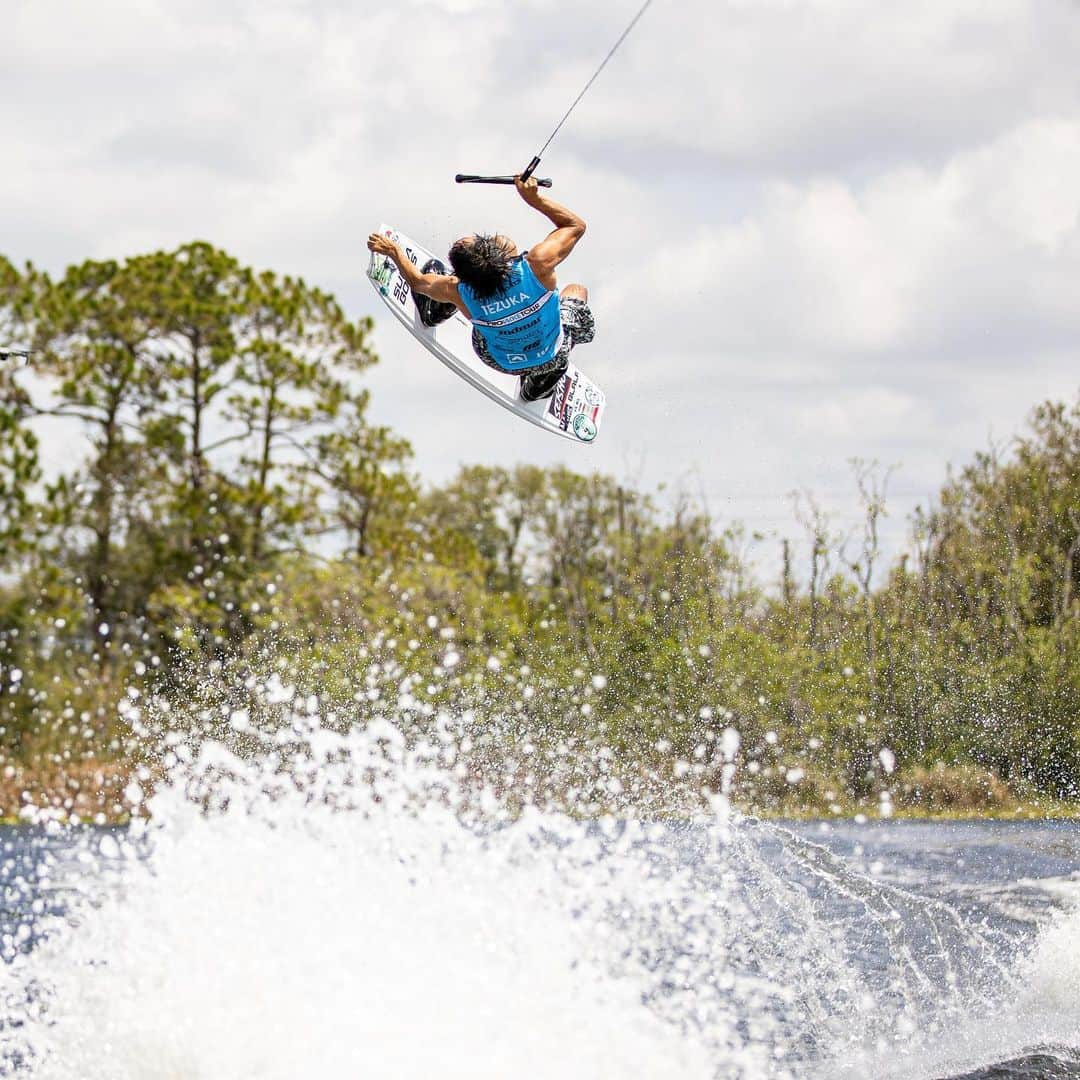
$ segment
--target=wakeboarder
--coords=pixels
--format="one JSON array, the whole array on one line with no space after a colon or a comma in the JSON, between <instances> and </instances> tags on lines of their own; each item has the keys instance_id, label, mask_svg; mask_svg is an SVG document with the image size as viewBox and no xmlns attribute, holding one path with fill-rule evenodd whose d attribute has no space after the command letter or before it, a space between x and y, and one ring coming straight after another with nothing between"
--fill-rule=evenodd
<instances>
[{"instance_id":1,"label":"wakeboarder","mask_svg":"<svg viewBox=\"0 0 1080 1080\"><path fill-rule=\"evenodd\" d=\"M555 269L568 257L586 231L585 221L541 192L533 176L523 182L519 174L513 181L522 200L548 218L554 228L545 238L522 254L508 236L476 233L458 239L449 250L450 271L440 260L431 259L418 270L398 244L380 233L371 233L366 244L371 252L391 258L413 294L422 322L433 327L459 311L473 325L472 346L478 357L495 370L520 376L522 400L537 401L550 395L567 369L572 348L593 341L595 326L585 285L573 283L558 290Z\"/></svg>"}]
</instances>

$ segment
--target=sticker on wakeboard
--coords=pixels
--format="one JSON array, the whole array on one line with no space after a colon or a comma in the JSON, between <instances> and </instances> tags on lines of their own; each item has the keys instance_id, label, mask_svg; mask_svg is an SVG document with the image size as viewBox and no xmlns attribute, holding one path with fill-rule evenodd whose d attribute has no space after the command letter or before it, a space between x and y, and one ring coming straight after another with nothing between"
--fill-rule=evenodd
<instances>
[{"instance_id":1,"label":"sticker on wakeboard","mask_svg":"<svg viewBox=\"0 0 1080 1080\"><path fill-rule=\"evenodd\" d=\"M605 406L604 392L571 362L551 395L538 401L525 401L520 397L518 376L500 372L484 364L472 349L472 326L460 312L431 328L423 324L409 288L391 258L372 253L367 274L374 289L394 315L417 340L444 364L481 393L518 416L554 434L579 443L591 443L597 438ZM377 230L399 245L413 264L422 266L435 257L429 250L385 224Z\"/></svg>"}]
</instances>

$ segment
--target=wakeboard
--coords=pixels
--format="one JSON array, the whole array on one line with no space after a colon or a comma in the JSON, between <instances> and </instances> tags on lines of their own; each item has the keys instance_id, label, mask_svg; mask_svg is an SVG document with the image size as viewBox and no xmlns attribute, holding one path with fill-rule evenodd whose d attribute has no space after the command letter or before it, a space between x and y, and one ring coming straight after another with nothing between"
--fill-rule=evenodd
<instances>
[{"instance_id":1,"label":"wakeboard","mask_svg":"<svg viewBox=\"0 0 1080 1080\"><path fill-rule=\"evenodd\" d=\"M518 416L556 435L581 443L591 443L596 439L606 404L604 392L571 362L550 396L537 401L526 401L520 397L518 376L500 372L483 363L472 349L472 325L460 312L433 327L424 324L408 286L390 257L372 253L367 274L378 295L414 338L453 372L493 401ZM400 246L413 264L423 266L436 256L426 248L384 223L378 231Z\"/></svg>"}]
</instances>

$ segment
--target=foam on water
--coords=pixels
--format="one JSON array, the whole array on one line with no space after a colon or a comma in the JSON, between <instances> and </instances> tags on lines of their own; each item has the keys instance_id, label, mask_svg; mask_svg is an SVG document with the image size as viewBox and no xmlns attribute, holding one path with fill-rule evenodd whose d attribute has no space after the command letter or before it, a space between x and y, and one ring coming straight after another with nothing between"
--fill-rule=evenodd
<instances>
[{"instance_id":1,"label":"foam on water","mask_svg":"<svg viewBox=\"0 0 1080 1080\"><path fill-rule=\"evenodd\" d=\"M550 809L526 808L477 785L462 764L453 720L439 717L427 739L414 739L384 719L345 735L324 729L316 712L281 695L258 724L233 716L231 745L186 731L162 738L165 778L128 834L77 833L75 850L52 876L83 891L58 918L38 908L26 917L43 940L0 971L2 1062L48 1080L205 1080L386 1077L558 1078L940 1075L995 1046L1005 1052L1036 1041L1080 1044L1080 915L1062 915L1024 958L999 932L969 921L956 909L859 874L827 850L786 830L731 817L720 798L713 817L690 828L620 821L580 822Z\"/></svg>"},{"instance_id":2,"label":"foam on water","mask_svg":"<svg viewBox=\"0 0 1080 1080\"><path fill-rule=\"evenodd\" d=\"M1061 913L1042 929L1031 952L1022 958L1010 982L1010 993L992 1002L974 1000L968 1009L954 1009L932 1039L917 1039L899 1055L862 1051L851 1055L839 1069L831 1069L821 1075L862 1077L869 1071L885 1080L925 1080L929 1077L1015 1076L1019 1077L1080 1076L1080 926L1080 911L1075 906ZM994 1070L1003 1062L1016 1062L1009 1073Z\"/></svg>"},{"instance_id":3,"label":"foam on water","mask_svg":"<svg viewBox=\"0 0 1080 1080\"><path fill-rule=\"evenodd\" d=\"M116 865L103 894L91 895L46 930L48 939L5 971L6 1014L21 1013L22 1027L7 1030L8 1060L23 1054L35 1076L76 1080L164 1077L425 1077L710 1076L708 1047L646 1005L651 977L613 939L611 909L625 892L626 855L642 837L634 828L595 833L557 816L502 819L490 799L484 828L466 823L448 772L411 752L391 727L342 738L314 727L298 747L295 730L282 733L290 753L272 748L246 762L216 743L204 743L190 764L174 765L171 780L150 802L151 822L140 842L144 855L107 837L99 855ZM659 880L648 901L660 908L672 899L669 882Z\"/></svg>"},{"instance_id":4,"label":"foam on water","mask_svg":"<svg viewBox=\"0 0 1080 1080\"><path fill-rule=\"evenodd\" d=\"M353 814L332 815L320 810L297 819L270 816L255 825L248 815L231 812L214 821L185 815L154 836L152 861L124 875L123 888L100 907L80 913L78 930L58 936L32 956L26 970L49 988L45 1023L36 1026L29 1042L44 1064L39 1075L58 1078L235 1077L623 1076L640 1067L650 1076L708 1076L706 1055L645 1009L633 979L611 980L588 959L587 928L558 903L546 868L513 857L512 842L486 846L464 836L437 815L424 814L385 833Z\"/></svg>"}]
</instances>

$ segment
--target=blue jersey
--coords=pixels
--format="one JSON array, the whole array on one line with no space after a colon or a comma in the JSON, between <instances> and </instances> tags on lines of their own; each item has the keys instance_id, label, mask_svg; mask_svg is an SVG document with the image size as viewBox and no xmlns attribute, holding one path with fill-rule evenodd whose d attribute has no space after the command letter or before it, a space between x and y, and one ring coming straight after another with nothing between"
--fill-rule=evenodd
<instances>
[{"instance_id":1,"label":"blue jersey","mask_svg":"<svg viewBox=\"0 0 1080 1080\"><path fill-rule=\"evenodd\" d=\"M561 326L558 295L541 284L523 254L512 259L510 277L504 289L491 297L479 299L470 287L459 279L458 292L469 312L471 320L484 338L492 358L503 370L513 373L524 371L550 362L555 356L561 343Z\"/></svg>"}]
</instances>

